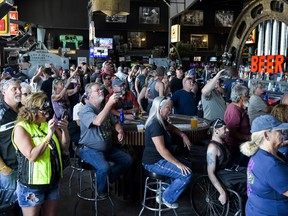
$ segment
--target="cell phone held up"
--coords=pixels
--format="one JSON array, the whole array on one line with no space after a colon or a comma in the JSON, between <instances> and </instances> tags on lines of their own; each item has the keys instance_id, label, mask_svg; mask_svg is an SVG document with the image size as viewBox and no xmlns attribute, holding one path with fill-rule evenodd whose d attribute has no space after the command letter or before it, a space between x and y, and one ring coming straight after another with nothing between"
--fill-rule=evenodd
<instances>
[{"instance_id":1,"label":"cell phone held up","mask_svg":"<svg viewBox=\"0 0 288 216\"><path fill-rule=\"evenodd\" d=\"M63 119L66 120L68 119L68 115L67 111L63 111L60 117L57 118L58 120L59 121Z\"/></svg>"},{"instance_id":2,"label":"cell phone held up","mask_svg":"<svg viewBox=\"0 0 288 216\"><path fill-rule=\"evenodd\" d=\"M117 99L124 97L123 96L122 92L116 92L115 94Z\"/></svg>"}]
</instances>

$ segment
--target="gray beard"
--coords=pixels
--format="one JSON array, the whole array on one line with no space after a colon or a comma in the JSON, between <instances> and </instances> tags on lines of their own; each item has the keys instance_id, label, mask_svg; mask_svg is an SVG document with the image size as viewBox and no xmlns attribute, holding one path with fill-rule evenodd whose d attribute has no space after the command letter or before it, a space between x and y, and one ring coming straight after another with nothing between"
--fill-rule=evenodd
<instances>
[{"instance_id":1,"label":"gray beard","mask_svg":"<svg viewBox=\"0 0 288 216\"><path fill-rule=\"evenodd\" d=\"M104 97L105 96L102 96L97 99L95 99L96 104L97 103L101 103L103 101Z\"/></svg>"}]
</instances>

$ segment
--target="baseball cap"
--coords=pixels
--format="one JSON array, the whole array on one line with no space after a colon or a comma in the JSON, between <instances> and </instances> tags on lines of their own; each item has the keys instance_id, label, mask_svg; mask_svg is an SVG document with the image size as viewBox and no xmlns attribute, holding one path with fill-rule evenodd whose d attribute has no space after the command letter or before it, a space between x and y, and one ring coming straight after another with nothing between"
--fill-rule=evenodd
<instances>
[{"instance_id":1,"label":"baseball cap","mask_svg":"<svg viewBox=\"0 0 288 216\"><path fill-rule=\"evenodd\" d=\"M125 83L121 80L116 78L116 80L115 78L112 82L112 87L116 86L120 86L124 84Z\"/></svg>"},{"instance_id":2,"label":"baseball cap","mask_svg":"<svg viewBox=\"0 0 288 216\"><path fill-rule=\"evenodd\" d=\"M288 130L288 123L284 123L280 121L271 115L263 115L256 118L252 121L251 132L252 133L258 132L260 131L273 129L276 130Z\"/></svg>"},{"instance_id":3,"label":"baseball cap","mask_svg":"<svg viewBox=\"0 0 288 216\"><path fill-rule=\"evenodd\" d=\"M191 69L188 71L188 75L192 75L190 76L196 75L196 73L195 69Z\"/></svg>"}]
</instances>

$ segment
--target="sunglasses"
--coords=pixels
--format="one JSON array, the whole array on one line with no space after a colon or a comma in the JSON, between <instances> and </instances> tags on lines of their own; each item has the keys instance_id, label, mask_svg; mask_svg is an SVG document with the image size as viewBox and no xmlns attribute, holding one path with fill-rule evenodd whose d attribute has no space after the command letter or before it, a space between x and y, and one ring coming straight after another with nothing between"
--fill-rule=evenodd
<instances>
[{"instance_id":1,"label":"sunglasses","mask_svg":"<svg viewBox=\"0 0 288 216\"><path fill-rule=\"evenodd\" d=\"M50 113L51 109L50 108L49 109L41 110L37 110L44 116Z\"/></svg>"},{"instance_id":2,"label":"sunglasses","mask_svg":"<svg viewBox=\"0 0 288 216\"><path fill-rule=\"evenodd\" d=\"M105 80L111 80L111 78L105 78Z\"/></svg>"},{"instance_id":3,"label":"sunglasses","mask_svg":"<svg viewBox=\"0 0 288 216\"><path fill-rule=\"evenodd\" d=\"M213 125L213 128L220 128L225 125L224 121L222 119L218 118Z\"/></svg>"}]
</instances>

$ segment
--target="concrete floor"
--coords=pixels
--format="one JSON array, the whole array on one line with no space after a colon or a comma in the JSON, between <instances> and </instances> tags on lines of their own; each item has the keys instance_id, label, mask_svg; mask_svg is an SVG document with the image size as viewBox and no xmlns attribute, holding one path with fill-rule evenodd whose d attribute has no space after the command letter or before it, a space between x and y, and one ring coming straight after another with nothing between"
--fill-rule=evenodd
<instances>
[{"instance_id":1,"label":"concrete floor","mask_svg":"<svg viewBox=\"0 0 288 216\"><path fill-rule=\"evenodd\" d=\"M72 169L70 167L66 167L64 174L64 177L61 181L61 193L57 211L59 216L70 216L74 215L81 216L86 216L95 215L95 211L93 209L93 203L88 201L80 200L76 208L77 199L78 183L77 174L73 176L71 194L69 193L69 189L68 185L69 179ZM111 197L114 203L115 207L115 212L117 216L123 216L138 215L141 209L141 201L132 200L128 198L124 200L123 198L115 194L112 185ZM181 195L178 202L180 207L176 210L179 216L186 216L195 215L190 203L190 187ZM112 215L112 208L109 200L98 201L98 216L108 216ZM154 212L146 210L142 214L143 216L147 216L154 215ZM168 211L161 214L166 216L174 215L173 211ZM87 185L89 184L89 176L85 176L87 177L84 184Z\"/></svg>"}]
</instances>

